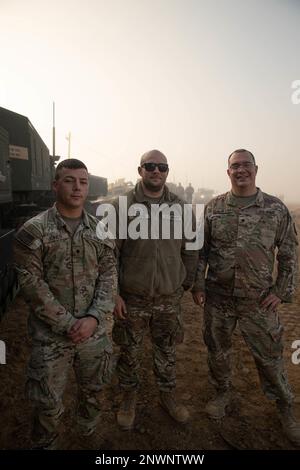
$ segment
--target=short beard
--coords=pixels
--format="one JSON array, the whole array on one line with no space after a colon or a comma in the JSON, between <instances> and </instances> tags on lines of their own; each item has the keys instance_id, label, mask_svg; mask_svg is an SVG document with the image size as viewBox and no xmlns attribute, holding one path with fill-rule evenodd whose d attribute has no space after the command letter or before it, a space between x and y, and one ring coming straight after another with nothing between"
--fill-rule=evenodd
<instances>
[{"instance_id":1,"label":"short beard","mask_svg":"<svg viewBox=\"0 0 300 470\"><path fill-rule=\"evenodd\" d=\"M144 185L146 189L152 192L157 192L157 193L161 191L165 184L166 183L162 181L160 185L159 186L155 185L148 181L147 182L143 181L143 185Z\"/></svg>"}]
</instances>

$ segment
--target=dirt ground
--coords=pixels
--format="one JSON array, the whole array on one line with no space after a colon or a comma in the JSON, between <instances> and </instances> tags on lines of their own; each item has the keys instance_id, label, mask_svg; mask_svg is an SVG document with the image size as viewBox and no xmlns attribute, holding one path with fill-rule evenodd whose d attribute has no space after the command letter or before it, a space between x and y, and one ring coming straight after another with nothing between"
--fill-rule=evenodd
<instances>
[{"instance_id":1,"label":"dirt ground","mask_svg":"<svg viewBox=\"0 0 300 470\"><path fill-rule=\"evenodd\" d=\"M175 424L160 407L158 401L158 394L152 371L151 349L149 338L146 339L141 375L141 387L138 402L135 429L129 432L122 431L118 428L115 417L120 399L120 395L116 378L101 395L102 405L102 418L99 424L96 438L89 445L76 434L74 415L76 404L76 388L74 378L72 373L65 395L65 412L62 422L62 438L61 449L80 449L93 448L115 450L135 450L236 449L295 449L283 435L275 411L275 406L266 399L260 390L257 373L252 359L238 331L234 334L234 345L232 353L234 393L234 400L228 416L221 421L210 421L204 413L205 402L214 394L213 388L208 381L208 373L206 359L206 349L202 339L202 310L193 304L191 296L188 292L183 299L183 310L185 326L185 342L178 347L177 360L177 392L191 413L191 420L185 427ZM30 349L26 326L27 314L27 307L21 298L17 298L0 324L0 339L6 343L7 353L7 365L0 365L0 414L1 418L0 439L0 449L25 449L30 447L30 407L24 395L25 371ZM280 309L282 322L285 328L285 358L288 375L295 397L295 414L300 420L300 365L294 365L291 360L293 341L300 339L300 285L293 304L283 305ZM294 212L300 230L300 208Z\"/></svg>"}]
</instances>

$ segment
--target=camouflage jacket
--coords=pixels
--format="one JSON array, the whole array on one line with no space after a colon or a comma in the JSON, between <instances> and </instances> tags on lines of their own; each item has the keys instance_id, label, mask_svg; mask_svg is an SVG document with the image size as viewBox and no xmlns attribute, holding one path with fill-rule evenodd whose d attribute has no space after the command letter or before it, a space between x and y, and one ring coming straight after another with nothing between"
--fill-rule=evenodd
<instances>
[{"instance_id":1,"label":"camouflage jacket","mask_svg":"<svg viewBox=\"0 0 300 470\"><path fill-rule=\"evenodd\" d=\"M157 239L150 238L151 214L151 200L145 196L140 183L138 183L135 188L126 195L128 208L133 204L139 204L145 207L145 217L148 222L148 239L129 239L123 239L117 238L116 244L118 249L119 267L119 282L121 294L129 294L147 297L155 297L163 295L172 295L182 286L186 289L192 286L196 272L199 250L187 250L185 245L186 240L182 231L180 237L176 239L173 235L174 220L182 217L178 211L173 213L168 209L174 204L181 208L181 214L183 214L183 201L169 191L166 185L163 195L157 204L164 204L166 209L162 216L171 227L169 238L163 238L160 231L157 235ZM127 221L128 225L135 217L129 216ZM117 213L119 214L119 207L116 202Z\"/></svg>"},{"instance_id":2,"label":"camouflage jacket","mask_svg":"<svg viewBox=\"0 0 300 470\"><path fill-rule=\"evenodd\" d=\"M60 334L65 334L75 322L77 317L92 316L97 319L99 326L103 328L105 313L113 310L117 285L117 276L115 256L113 251L114 245L111 241L103 242L98 239L96 233L97 219L84 211L82 220L73 235L55 206L27 221L18 232L15 239L14 248L15 263L22 292L31 309L31 325L35 332L35 337L51 331Z\"/></svg>"},{"instance_id":3,"label":"camouflage jacket","mask_svg":"<svg viewBox=\"0 0 300 470\"><path fill-rule=\"evenodd\" d=\"M256 200L244 208L237 207L235 199L230 191L218 196L208 203L205 209L204 234L204 245L201 251L194 290L204 290L205 287L210 291L222 294L243 297L256 298L270 289L283 301L290 302L295 288L297 268L297 233L291 216L285 205L277 198L267 194L258 189ZM273 276L276 250L278 264L276 281L273 283Z\"/></svg>"}]
</instances>

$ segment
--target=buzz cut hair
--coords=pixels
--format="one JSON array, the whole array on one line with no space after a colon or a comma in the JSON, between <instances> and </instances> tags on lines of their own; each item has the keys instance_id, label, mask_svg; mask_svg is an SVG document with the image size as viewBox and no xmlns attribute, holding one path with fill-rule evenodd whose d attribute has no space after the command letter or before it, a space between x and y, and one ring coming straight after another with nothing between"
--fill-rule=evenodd
<instances>
[{"instance_id":1,"label":"buzz cut hair","mask_svg":"<svg viewBox=\"0 0 300 470\"><path fill-rule=\"evenodd\" d=\"M156 149L154 149L144 153L141 157L140 162L140 166L142 166L147 159L150 158L150 159L153 157L159 157L167 163L167 159L165 155L160 151Z\"/></svg>"},{"instance_id":2,"label":"buzz cut hair","mask_svg":"<svg viewBox=\"0 0 300 470\"><path fill-rule=\"evenodd\" d=\"M251 157L253 161L254 165L256 165L255 157L254 156L249 150L243 149L238 149L234 151L229 155L228 160L228 167L229 165L230 159L233 154L247 152Z\"/></svg>"},{"instance_id":3,"label":"buzz cut hair","mask_svg":"<svg viewBox=\"0 0 300 470\"><path fill-rule=\"evenodd\" d=\"M58 180L60 176L60 173L63 168L74 169L85 169L88 173L88 170L86 166L83 162L79 160L74 158L69 158L71 159L66 159L60 162L57 166L55 170L55 180Z\"/></svg>"}]
</instances>

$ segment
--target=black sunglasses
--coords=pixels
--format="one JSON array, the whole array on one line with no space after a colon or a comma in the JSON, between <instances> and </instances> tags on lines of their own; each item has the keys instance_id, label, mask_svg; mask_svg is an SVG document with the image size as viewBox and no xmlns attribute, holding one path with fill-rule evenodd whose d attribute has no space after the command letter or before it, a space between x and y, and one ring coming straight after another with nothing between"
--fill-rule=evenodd
<instances>
[{"instance_id":1,"label":"black sunglasses","mask_svg":"<svg viewBox=\"0 0 300 470\"><path fill-rule=\"evenodd\" d=\"M149 172L153 172L155 169L157 167L159 171L163 173L168 171L168 164L164 163L159 163L149 162L141 165L145 170Z\"/></svg>"}]
</instances>

